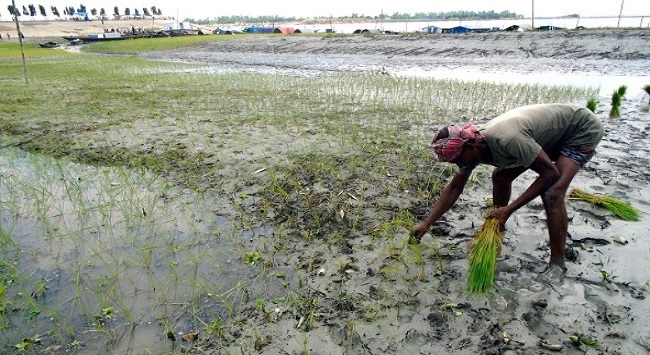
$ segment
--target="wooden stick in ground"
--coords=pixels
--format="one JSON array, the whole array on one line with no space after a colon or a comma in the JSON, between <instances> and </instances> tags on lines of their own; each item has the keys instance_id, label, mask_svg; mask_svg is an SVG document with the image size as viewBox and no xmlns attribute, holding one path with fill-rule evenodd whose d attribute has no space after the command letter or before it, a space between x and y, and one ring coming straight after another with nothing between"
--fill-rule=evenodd
<instances>
[{"instance_id":1,"label":"wooden stick in ground","mask_svg":"<svg viewBox=\"0 0 650 355\"><path fill-rule=\"evenodd\" d=\"M15 4L15 0L12 0L12 5L14 13L11 15L13 15L16 26L17 34L18 37L21 50L22 61L23 67L24 78L26 83L29 84L27 72L26 62L25 58L22 34L20 28L18 16L16 13L18 11Z\"/></svg>"}]
</instances>

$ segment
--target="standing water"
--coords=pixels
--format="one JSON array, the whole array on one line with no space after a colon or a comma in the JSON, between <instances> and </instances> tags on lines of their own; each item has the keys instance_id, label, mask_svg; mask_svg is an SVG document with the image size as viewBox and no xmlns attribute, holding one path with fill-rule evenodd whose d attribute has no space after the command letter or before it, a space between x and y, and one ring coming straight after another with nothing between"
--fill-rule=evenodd
<instances>
[{"instance_id":1,"label":"standing water","mask_svg":"<svg viewBox=\"0 0 650 355\"><path fill-rule=\"evenodd\" d=\"M132 171L120 168L91 167L31 154L15 149L2 149L0 155L0 294L0 353L39 349L88 353L131 353L172 351L185 334L204 329L206 325L217 324L237 307L238 302L250 296L247 285L256 275L255 269L241 262L239 238L230 221L228 204L217 196L203 195L177 189L158 177L145 171Z\"/></svg>"}]
</instances>

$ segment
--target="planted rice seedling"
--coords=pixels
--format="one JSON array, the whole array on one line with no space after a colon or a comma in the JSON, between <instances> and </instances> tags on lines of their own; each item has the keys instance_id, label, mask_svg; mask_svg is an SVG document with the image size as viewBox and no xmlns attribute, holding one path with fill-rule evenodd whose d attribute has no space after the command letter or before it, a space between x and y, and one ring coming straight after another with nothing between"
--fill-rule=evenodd
<instances>
[{"instance_id":1,"label":"planted rice seedling","mask_svg":"<svg viewBox=\"0 0 650 355\"><path fill-rule=\"evenodd\" d=\"M609 115L611 118L620 117L620 107L622 98L619 92L617 90L613 92L611 100L611 107Z\"/></svg>"},{"instance_id":2,"label":"planted rice seedling","mask_svg":"<svg viewBox=\"0 0 650 355\"><path fill-rule=\"evenodd\" d=\"M591 111L595 113L596 111L598 102L597 99L592 97L587 102L586 107Z\"/></svg>"},{"instance_id":3,"label":"planted rice seedling","mask_svg":"<svg viewBox=\"0 0 650 355\"><path fill-rule=\"evenodd\" d=\"M502 234L498 219L494 218L486 218L484 223L471 242L471 247L469 265L468 288L470 292L477 293L483 293L489 291L493 286L496 267L496 258L500 255L502 248Z\"/></svg>"},{"instance_id":4,"label":"planted rice seedling","mask_svg":"<svg viewBox=\"0 0 650 355\"><path fill-rule=\"evenodd\" d=\"M620 108L622 100L624 97L627 91L627 86L625 85L621 85L618 89L614 91L612 95L611 104L610 117L620 117Z\"/></svg>"},{"instance_id":5,"label":"planted rice seedling","mask_svg":"<svg viewBox=\"0 0 650 355\"><path fill-rule=\"evenodd\" d=\"M572 199L584 201L596 206L604 208L608 210L621 219L628 221L636 221L640 220L641 212L630 204L624 201L608 196L592 193L576 188L571 191L568 198Z\"/></svg>"}]
</instances>

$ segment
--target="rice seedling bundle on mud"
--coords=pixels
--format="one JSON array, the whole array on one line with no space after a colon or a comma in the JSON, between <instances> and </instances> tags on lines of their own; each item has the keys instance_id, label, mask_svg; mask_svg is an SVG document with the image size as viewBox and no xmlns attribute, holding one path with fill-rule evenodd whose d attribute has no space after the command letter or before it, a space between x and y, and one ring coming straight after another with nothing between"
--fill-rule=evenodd
<instances>
[{"instance_id":1,"label":"rice seedling bundle on mud","mask_svg":"<svg viewBox=\"0 0 650 355\"><path fill-rule=\"evenodd\" d=\"M569 193L569 198L584 201L596 206L604 208L608 210L621 219L628 221L639 221L641 212L626 202L608 196L590 193L580 189L574 189Z\"/></svg>"},{"instance_id":2,"label":"rice seedling bundle on mud","mask_svg":"<svg viewBox=\"0 0 650 355\"><path fill-rule=\"evenodd\" d=\"M500 255L502 247L502 234L498 219L494 218L487 218L481 228L474 237L471 243L471 247L469 263L468 290L474 293L483 293L491 289L493 286L496 267L496 258Z\"/></svg>"}]
</instances>

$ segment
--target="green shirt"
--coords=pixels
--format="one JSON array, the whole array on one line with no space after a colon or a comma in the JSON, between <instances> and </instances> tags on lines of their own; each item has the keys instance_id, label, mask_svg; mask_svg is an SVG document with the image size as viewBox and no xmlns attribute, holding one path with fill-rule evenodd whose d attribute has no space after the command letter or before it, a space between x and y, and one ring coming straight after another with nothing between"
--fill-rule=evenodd
<instances>
[{"instance_id":1,"label":"green shirt","mask_svg":"<svg viewBox=\"0 0 650 355\"><path fill-rule=\"evenodd\" d=\"M603 134L603 128L599 118L586 108L572 105L558 104L540 104L520 107L506 112L485 124L481 131L491 153L492 161L481 161L502 168L527 167L531 165L542 149L554 160L558 158L563 147L587 147L595 149Z\"/></svg>"}]
</instances>

